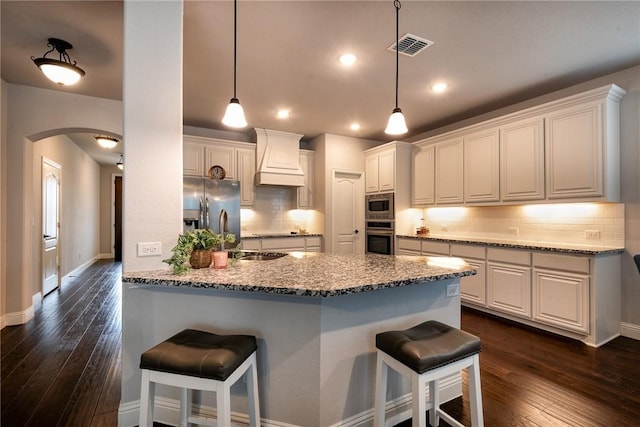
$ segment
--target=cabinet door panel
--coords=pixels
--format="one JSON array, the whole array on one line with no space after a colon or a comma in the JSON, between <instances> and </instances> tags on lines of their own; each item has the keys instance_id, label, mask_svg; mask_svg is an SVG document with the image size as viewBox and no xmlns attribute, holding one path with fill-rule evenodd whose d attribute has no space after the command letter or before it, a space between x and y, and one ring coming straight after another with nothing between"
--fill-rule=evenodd
<instances>
[{"instance_id":1,"label":"cabinet door panel","mask_svg":"<svg viewBox=\"0 0 640 427\"><path fill-rule=\"evenodd\" d=\"M462 139L458 138L453 140L435 144L435 195L437 204L459 204L463 203L463 148Z\"/></svg>"},{"instance_id":2,"label":"cabinet door panel","mask_svg":"<svg viewBox=\"0 0 640 427\"><path fill-rule=\"evenodd\" d=\"M460 292L462 300L468 302L478 305L485 306L486 304L486 264L484 261L469 259L464 259L467 263L477 269L477 274L472 276L461 277L461 287Z\"/></svg>"},{"instance_id":3,"label":"cabinet door panel","mask_svg":"<svg viewBox=\"0 0 640 427\"><path fill-rule=\"evenodd\" d=\"M464 191L465 201L469 203L480 202L490 202L499 200L499 134L497 129L491 130L470 135L464 137Z\"/></svg>"},{"instance_id":4,"label":"cabinet door panel","mask_svg":"<svg viewBox=\"0 0 640 427\"><path fill-rule=\"evenodd\" d=\"M220 165L226 170L226 179L237 179L234 158L234 149L233 147L211 145L206 147L205 151L206 153L206 165L205 176L210 168L215 165Z\"/></svg>"},{"instance_id":5,"label":"cabinet door panel","mask_svg":"<svg viewBox=\"0 0 640 427\"><path fill-rule=\"evenodd\" d=\"M292 209L309 209L314 207L314 154L315 153L301 150L299 159L300 161L300 165L304 173L304 186L293 189L292 198Z\"/></svg>"},{"instance_id":6,"label":"cabinet door panel","mask_svg":"<svg viewBox=\"0 0 640 427\"><path fill-rule=\"evenodd\" d=\"M489 263L487 269L487 290L488 306L496 310L527 318L531 318L531 273L529 267L523 267L512 265Z\"/></svg>"},{"instance_id":7,"label":"cabinet door panel","mask_svg":"<svg viewBox=\"0 0 640 427\"><path fill-rule=\"evenodd\" d=\"M184 142L183 147L183 174L189 176L195 176L202 177L205 175L204 166L204 145L199 144Z\"/></svg>"},{"instance_id":8,"label":"cabinet door panel","mask_svg":"<svg viewBox=\"0 0 640 427\"><path fill-rule=\"evenodd\" d=\"M427 146L419 149L413 152L412 157L413 176L412 183L412 205L416 206L435 204L435 187L434 183L435 151L434 146Z\"/></svg>"},{"instance_id":9,"label":"cabinet door panel","mask_svg":"<svg viewBox=\"0 0 640 427\"><path fill-rule=\"evenodd\" d=\"M378 156L378 187L379 191L393 191L395 187L395 150L387 150L389 151L380 152Z\"/></svg>"},{"instance_id":10,"label":"cabinet door panel","mask_svg":"<svg viewBox=\"0 0 640 427\"><path fill-rule=\"evenodd\" d=\"M544 184L544 157L543 118L524 121L503 126L500 131L501 186L501 197L503 201L513 201L536 200L544 199L545 195Z\"/></svg>"},{"instance_id":11,"label":"cabinet door panel","mask_svg":"<svg viewBox=\"0 0 640 427\"><path fill-rule=\"evenodd\" d=\"M535 269L534 273L533 290L533 317L536 321L571 331L583 334L589 334L589 276L553 271Z\"/></svg>"},{"instance_id":12,"label":"cabinet door panel","mask_svg":"<svg viewBox=\"0 0 640 427\"><path fill-rule=\"evenodd\" d=\"M548 193L548 198L599 197L603 195L603 151L601 123L602 109L600 103L570 108L556 112L547 116L545 140L546 140Z\"/></svg>"},{"instance_id":13,"label":"cabinet door panel","mask_svg":"<svg viewBox=\"0 0 640 427\"><path fill-rule=\"evenodd\" d=\"M241 206L252 206L254 202L254 179L256 167L256 154L254 149L246 148L236 148L237 160L237 176L241 183L241 195L240 202Z\"/></svg>"},{"instance_id":14,"label":"cabinet door panel","mask_svg":"<svg viewBox=\"0 0 640 427\"><path fill-rule=\"evenodd\" d=\"M374 154L366 157L365 162L365 182L366 192L377 192L379 189L378 180L379 170L378 155Z\"/></svg>"}]
</instances>

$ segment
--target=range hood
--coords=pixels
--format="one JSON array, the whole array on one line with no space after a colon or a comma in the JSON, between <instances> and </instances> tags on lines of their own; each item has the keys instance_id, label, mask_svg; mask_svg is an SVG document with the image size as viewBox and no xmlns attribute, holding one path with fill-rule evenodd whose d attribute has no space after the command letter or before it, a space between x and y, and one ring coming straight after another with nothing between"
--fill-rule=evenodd
<instances>
[{"instance_id":1,"label":"range hood","mask_svg":"<svg viewBox=\"0 0 640 427\"><path fill-rule=\"evenodd\" d=\"M257 171L255 177L255 181L256 185L267 185L290 186L299 187L304 185L304 173L299 162L299 142L303 135L279 131L258 128L254 128L250 133L251 137L257 145L256 154Z\"/></svg>"}]
</instances>

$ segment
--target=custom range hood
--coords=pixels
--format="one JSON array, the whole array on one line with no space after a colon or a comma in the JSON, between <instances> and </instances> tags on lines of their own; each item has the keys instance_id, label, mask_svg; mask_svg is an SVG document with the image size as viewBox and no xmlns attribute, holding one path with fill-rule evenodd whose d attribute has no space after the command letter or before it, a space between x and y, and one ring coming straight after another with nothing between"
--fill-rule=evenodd
<instances>
[{"instance_id":1,"label":"custom range hood","mask_svg":"<svg viewBox=\"0 0 640 427\"><path fill-rule=\"evenodd\" d=\"M290 186L299 187L304 185L304 173L299 162L299 142L303 135L279 131L257 128L250 131L250 136L257 145L256 156L257 172L256 170L255 181L256 185L267 185Z\"/></svg>"}]
</instances>

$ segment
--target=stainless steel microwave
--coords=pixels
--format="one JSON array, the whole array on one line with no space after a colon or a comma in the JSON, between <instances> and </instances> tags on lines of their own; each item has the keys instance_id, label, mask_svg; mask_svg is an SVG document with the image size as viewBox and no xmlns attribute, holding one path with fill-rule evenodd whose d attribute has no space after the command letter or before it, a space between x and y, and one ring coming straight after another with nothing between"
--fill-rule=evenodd
<instances>
[{"instance_id":1,"label":"stainless steel microwave","mask_svg":"<svg viewBox=\"0 0 640 427\"><path fill-rule=\"evenodd\" d=\"M394 193L382 193L378 194L371 194L366 196L366 219L394 219Z\"/></svg>"}]
</instances>

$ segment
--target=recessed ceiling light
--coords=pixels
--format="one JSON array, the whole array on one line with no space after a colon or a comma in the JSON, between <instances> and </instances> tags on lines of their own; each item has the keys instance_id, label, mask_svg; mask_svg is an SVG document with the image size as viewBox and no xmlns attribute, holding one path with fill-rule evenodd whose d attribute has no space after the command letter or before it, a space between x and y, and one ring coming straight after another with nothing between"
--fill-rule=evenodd
<instances>
[{"instance_id":1,"label":"recessed ceiling light","mask_svg":"<svg viewBox=\"0 0 640 427\"><path fill-rule=\"evenodd\" d=\"M448 87L448 84L443 82L435 84L432 86L432 90L436 93L440 93L444 92Z\"/></svg>"},{"instance_id":2,"label":"recessed ceiling light","mask_svg":"<svg viewBox=\"0 0 640 427\"><path fill-rule=\"evenodd\" d=\"M351 130L356 131L360 129L360 124L358 123L352 123L350 126L350 128Z\"/></svg>"},{"instance_id":3,"label":"recessed ceiling light","mask_svg":"<svg viewBox=\"0 0 640 427\"><path fill-rule=\"evenodd\" d=\"M289 117L290 115L290 111L288 110L279 110L277 113L277 118L281 119L285 119Z\"/></svg>"},{"instance_id":4,"label":"recessed ceiling light","mask_svg":"<svg viewBox=\"0 0 640 427\"><path fill-rule=\"evenodd\" d=\"M341 64L345 66L350 66L354 64L356 62L357 58L354 54L349 53L345 53L345 54L340 55L338 59Z\"/></svg>"}]
</instances>

